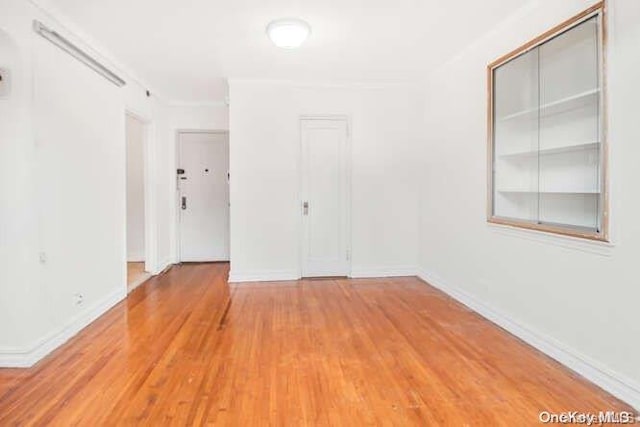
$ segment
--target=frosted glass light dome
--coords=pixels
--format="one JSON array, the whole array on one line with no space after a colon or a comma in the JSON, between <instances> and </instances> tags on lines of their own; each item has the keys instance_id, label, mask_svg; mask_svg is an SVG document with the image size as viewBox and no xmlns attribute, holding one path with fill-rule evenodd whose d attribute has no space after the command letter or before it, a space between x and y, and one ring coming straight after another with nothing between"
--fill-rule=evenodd
<instances>
[{"instance_id":1,"label":"frosted glass light dome","mask_svg":"<svg viewBox=\"0 0 640 427\"><path fill-rule=\"evenodd\" d=\"M296 48L302 45L309 35L311 31L310 26L305 21L298 19L288 18L275 20L269 23L266 30L269 37L274 44L278 47L289 49Z\"/></svg>"}]
</instances>

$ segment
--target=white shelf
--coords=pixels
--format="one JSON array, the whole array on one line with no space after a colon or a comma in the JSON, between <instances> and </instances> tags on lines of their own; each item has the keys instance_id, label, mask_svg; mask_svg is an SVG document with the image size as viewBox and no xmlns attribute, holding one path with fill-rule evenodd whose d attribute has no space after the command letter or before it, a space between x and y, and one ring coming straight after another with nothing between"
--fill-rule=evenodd
<instances>
[{"instance_id":1,"label":"white shelf","mask_svg":"<svg viewBox=\"0 0 640 427\"><path fill-rule=\"evenodd\" d=\"M599 195L601 191L595 190L582 190L578 191L572 190L540 190L512 189L498 189L497 192L502 193L525 194L551 194L584 195Z\"/></svg>"},{"instance_id":2,"label":"white shelf","mask_svg":"<svg viewBox=\"0 0 640 427\"><path fill-rule=\"evenodd\" d=\"M499 121L504 121L531 116L539 111L541 116L547 116L574 109L578 107L598 100L599 88L595 88L555 101L541 105L539 108L532 108L506 115L497 119Z\"/></svg>"},{"instance_id":3,"label":"white shelf","mask_svg":"<svg viewBox=\"0 0 640 427\"><path fill-rule=\"evenodd\" d=\"M543 155L550 155L561 154L565 153L586 151L598 148L599 144L598 142L592 142L588 143L584 143L562 146L551 148L536 150L530 150L526 151L503 154L499 155L499 157L504 158L529 157L537 157L538 154Z\"/></svg>"}]
</instances>

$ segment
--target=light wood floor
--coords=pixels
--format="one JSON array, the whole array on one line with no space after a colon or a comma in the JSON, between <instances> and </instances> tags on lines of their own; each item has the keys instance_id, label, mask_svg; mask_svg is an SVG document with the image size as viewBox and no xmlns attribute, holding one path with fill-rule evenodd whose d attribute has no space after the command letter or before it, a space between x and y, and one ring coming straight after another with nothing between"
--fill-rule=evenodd
<instances>
[{"instance_id":1,"label":"light wood floor","mask_svg":"<svg viewBox=\"0 0 640 427\"><path fill-rule=\"evenodd\" d=\"M198 264L177 267L137 288L129 297L35 367L27 370L0 370L0 424L107 425L137 424L158 425L328 425L468 425L515 426L538 425L538 411L597 410L629 410L627 406L416 278L361 280L312 280L279 283L227 285L228 264Z\"/></svg>"},{"instance_id":2,"label":"light wood floor","mask_svg":"<svg viewBox=\"0 0 640 427\"><path fill-rule=\"evenodd\" d=\"M129 292L130 292L147 280L151 275L145 271L145 262L127 262L127 283Z\"/></svg>"}]
</instances>

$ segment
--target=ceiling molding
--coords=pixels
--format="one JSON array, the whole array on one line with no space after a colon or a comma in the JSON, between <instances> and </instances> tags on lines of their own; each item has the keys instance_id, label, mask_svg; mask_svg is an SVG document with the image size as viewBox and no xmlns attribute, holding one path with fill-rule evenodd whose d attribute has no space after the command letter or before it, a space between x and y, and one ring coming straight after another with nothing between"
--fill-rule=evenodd
<instances>
[{"instance_id":1,"label":"ceiling molding","mask_svg":"<svg viewBox=\"0 0 640 427\"><path fill-rule=\"evenodd\" d=\"M172 101L167 103L169 107L227 107L227 103L224 101L204 101L200 102L182 101Z\"/></svg>"},{"instance_id":2,"label":"ceiling molding","mask_svg":"<svg viewBox=\"0 0 640 427\"><path fill-rule=\"evenodd\" d=\"M239 78L229 78L228 82L230 86L236 83L245 83L268 84L276 86L291 86L303 88L322 88L363 89L379 89L402 88L408 88L421 87L420 82L411 80L399 81L381 81L377 82L373 81L369 82L358 81L350 82L344 82L312 80L273 79Z\"/></svg>"}]
</instances>

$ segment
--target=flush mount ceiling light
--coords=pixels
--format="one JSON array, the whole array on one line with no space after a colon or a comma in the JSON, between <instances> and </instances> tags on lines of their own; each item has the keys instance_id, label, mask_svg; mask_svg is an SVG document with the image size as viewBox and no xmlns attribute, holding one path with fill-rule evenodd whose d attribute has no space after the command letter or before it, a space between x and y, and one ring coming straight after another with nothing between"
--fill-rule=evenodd
<instances>
[{"instance_id":1,"label":"flush mount ceiling light","mask_svg":"<svg viewBox=\"0 0 640 427\"><path fill-rule=\"evenodd\" d=\"M267 33L272 42L278 47L290 49L299 47L307 38L311 31L309 24L302 20L298 19L278 19L269 23L266 30Z\"/></svg>"}]
</instances>

